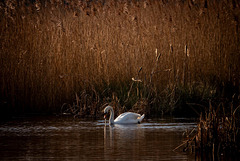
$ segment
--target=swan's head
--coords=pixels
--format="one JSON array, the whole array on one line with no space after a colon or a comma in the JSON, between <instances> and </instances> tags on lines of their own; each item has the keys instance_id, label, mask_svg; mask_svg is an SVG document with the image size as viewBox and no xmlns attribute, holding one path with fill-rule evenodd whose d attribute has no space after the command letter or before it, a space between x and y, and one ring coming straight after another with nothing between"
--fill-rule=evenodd
<instances>
[{"instance_id":1,"label":"swan's head","mask_svg":"<svg viewBox=\"0 0 240 161\"><path fill-rule=\"evenodd\" d=\"M104 118L106 118L106 115L111 108L112 110L112 107L111 106L107 106L106 108L105 106L104 113Z\"/></svg>"}]
</instances>

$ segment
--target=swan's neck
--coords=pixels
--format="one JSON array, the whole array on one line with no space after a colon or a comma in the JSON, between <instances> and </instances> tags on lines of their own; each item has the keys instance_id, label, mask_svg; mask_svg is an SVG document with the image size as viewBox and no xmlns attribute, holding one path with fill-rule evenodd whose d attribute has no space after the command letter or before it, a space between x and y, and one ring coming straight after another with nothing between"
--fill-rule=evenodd
<instances>
[{"instance_id":1,"label":"swan's neck","mask_svg":"<svg viewBox=\"0 0 240 161\"><path fill-rule=\"evenodd\" d=\"M114 113L113 108L110 108L110 113L109 124L114 124Z\"/></svg>"}]
</instances>

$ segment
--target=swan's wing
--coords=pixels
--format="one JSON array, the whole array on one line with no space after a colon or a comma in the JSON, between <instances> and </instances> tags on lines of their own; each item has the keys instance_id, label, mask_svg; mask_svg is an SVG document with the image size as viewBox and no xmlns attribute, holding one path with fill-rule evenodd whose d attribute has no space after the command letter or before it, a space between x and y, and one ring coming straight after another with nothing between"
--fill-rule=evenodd
<instances>
[{"instance_id":1,"label":"swan's wing","mask_svg":"<svg viewBox=\"0 0 240 161\"><path fill-rule=\"evenodd\" d=\"M136 113L130 112L126 112L122 114L117 117L116 120L117 118L122 119L136 119L142 115Z\"/></svg>"},{"instance_id":2,"label":"swan's wing","mask_svg":"<svg viewBox=\"0 0 240 161\"><path fill-rule=\"evenodd\" d=\"M124 113L118 116L114 121L116 123L129 123L135 121L137 122L138 117L142 116L141 115L136 113L129 112L125 112L127 113Z\"/></svg>"}]
</instances>

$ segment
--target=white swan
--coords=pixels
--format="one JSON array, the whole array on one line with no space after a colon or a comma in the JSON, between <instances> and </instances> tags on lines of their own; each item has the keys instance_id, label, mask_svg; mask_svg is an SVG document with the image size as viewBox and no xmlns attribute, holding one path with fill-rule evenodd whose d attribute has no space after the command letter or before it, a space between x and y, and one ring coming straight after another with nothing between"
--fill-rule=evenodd
<instances>
[{"instance_id":1,"label":"white swan","mask_svg":"<svg viewBox=\"0 0 240 161\"><path fill-rule=\"evenodd\" d=\"M105 118L107 113L108 113L109 110L110 112L109 124L134 124L141 123L141 122L143 119L145 115L143 113L142 117L141 115L136 113L128 112L123 113L120 115L114 120L114 112L112 107L111 106L107 106L104 110L104 118Z\"/></svg>"}]
</instances>

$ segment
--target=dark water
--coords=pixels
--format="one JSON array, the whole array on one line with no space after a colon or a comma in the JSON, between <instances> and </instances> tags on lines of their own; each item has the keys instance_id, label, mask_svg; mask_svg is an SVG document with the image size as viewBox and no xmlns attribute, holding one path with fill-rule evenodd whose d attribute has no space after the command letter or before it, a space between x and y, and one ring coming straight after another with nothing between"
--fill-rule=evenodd
<instances>
[{"instance_id":1,"label":"dark water","mask_svg":"<svg viewBox=\"0 0 240 161\"><path fill-rule=\"evenodd\" d=\"M57 117L43 118L36 118L20 119L0 124L0 154L1 160L173 160L177 161L184 160L195 160L194 155L188 155L187 153L179 152L172 152L173 149L182 143L183 139L182 133L188 129L190 130L196 126L196 123L192 122L179 123L179 120L163 120L143 122L142 124L132 125L125 125L105 126L104 121L103 120L93 121L82 121L78 119Z\"/></svg>"}]
</instances>

